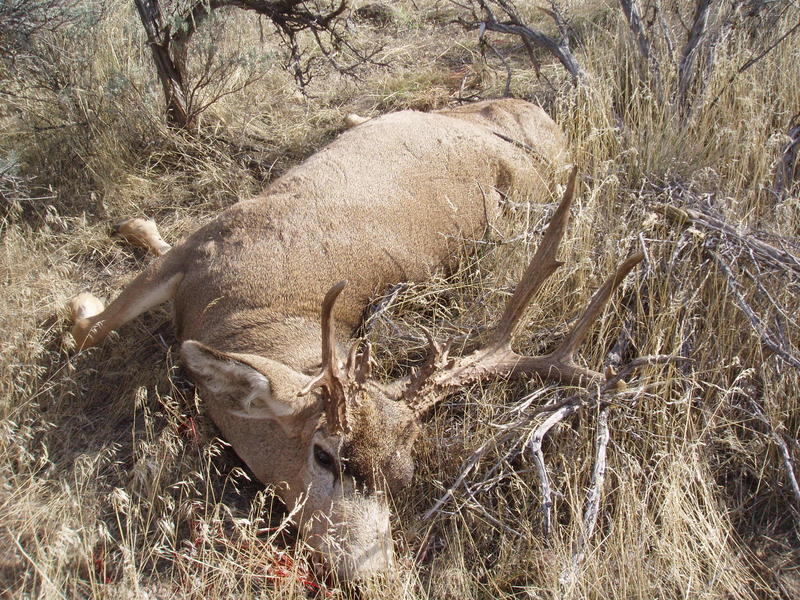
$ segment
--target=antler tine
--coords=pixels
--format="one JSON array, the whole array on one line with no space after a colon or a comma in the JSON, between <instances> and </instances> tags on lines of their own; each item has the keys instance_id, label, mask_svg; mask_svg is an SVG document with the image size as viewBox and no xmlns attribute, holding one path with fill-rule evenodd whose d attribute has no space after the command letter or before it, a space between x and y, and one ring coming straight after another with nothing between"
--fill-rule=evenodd
<instances>
[{"instance_id":1,"label":"antler tine","mask_svg":"<svg viewBox=\"0 0 800 600\"><path fill-rule=\"evenodd\" d=\"M369 342L365 342L363 350L359 352L362 340L356 340L352 345L349 352L345 367L346 377L349 380L354 380L356 384L360 386L364 384L371 374L371 353L372 347Z\"/></svg>"},{"instance_id":2,"label":"antler tine","mask_svg":"<svg viewBox=\"0 0 800 600\"><path fill-rule=\"evenodd\" d=\"M631 256L618 266L614 274L606 280L602 286L596 291L587 307L575 325L563 340L557 349L549 355L555 359L572 362L576 349L585 338L591 326L601 313L615 288L619 285L627 274L640 262L644 259L644 254L638 253Z\"/></svg>"},{"instance_id":3,"label":"antler tine","mask_svg":"<svg viewBox=\"0 0 800 600\"><path fill-rule=\"evenodd\" d=\"M322 344L322 350L323 366L327 365L333 375L338 375L338 363L336 355L336 343L334 330L332 320L332 312L336 301L341 292L347 284L347 281L340 281L329 289L324 298L321 310Z\"/></svg>"},{"instance_id":4,"label":"antler tine","mask_svg":"<svg viewBox=\"0 0 800 600\"><path fill-rule=\"evenodd\" d=\"M507 305L489 343L470 354L447 362L428 360L417 375L410 379L402 396L419 417L452 392L461 387L492 377L515 377L536 375L545 380L578 385L602 381L602 373L576 365L573 356L578 346L585 338L591 326L599 316L614 290L624 278L643 258L642 254L633 255L624 261L594 295L582 315L555 351L547 355L529 356L518 354L511 350L511 338L531 300L544 281L562 264L555 257L569 218L569 207L574 196L577 170L573 169L565 194L545 234L544 238ZM436 343L431 340L431 348L436 349Z\"/></svg>"},{"instance_id":5,"label":"antler tine","mask_svg":"<svg viewBox=\"0 0 800 600\"><path fill-rule=\"evenodd\" d=\"M509 345L512 336L532 299L545 280L565 263L555 259L561 241L569 221L571 203L574 197L578 168L573 166L563 198L549 224L543 239L511 298L506 305L504 312L488 344L489 347L497 348Z\"/></svg>"},{"instance_id":6,"label":"antler tine","mask_svg":"<svg viewBox=\"0 0 800 600\"><path fill-rule=\"evenodd\" d=\"M321 310L322 342L322 368L320 374L314 378L299 392L298 396L306 395L318 387L322 387L326 390L325 407L328 426L332 432L348 431L346 408L346 396L342 379L340 375L338 361L336 354L336 342L332 319L332 311L338 296L347 284L347 281L341 281L329 289L324 298Z\"/></svg>"}]
</instances>

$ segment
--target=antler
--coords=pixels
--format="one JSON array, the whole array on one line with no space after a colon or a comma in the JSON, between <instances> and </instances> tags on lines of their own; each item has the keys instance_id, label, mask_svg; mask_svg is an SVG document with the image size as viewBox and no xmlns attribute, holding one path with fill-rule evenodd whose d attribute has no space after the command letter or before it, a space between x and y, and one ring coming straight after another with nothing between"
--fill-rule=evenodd
<instances>
[{"instance_id":1,"label":"antler","mask_svg":"<svg viewBox=\"0 0 800 600\"><path fill-rule=\"evenodd\" d=\"M368 343L363 352L358 353L359 341L355 342L350 350L344 372L341 371L336 352L336 343L332 320L332 311L338 296L347 284L347 281L341 281L330 288L323 300L321 311L322 341L322 371L300 390L297 396L303 396L318 388L325 389L324 399L327 424L331 433L336 434L350 431L347 413L348 393L354 389L362 386L370 374L370 360L371 348Z\"/></svg>"},{"instance_id":2,"label":"antler","mask_svg":"<svg viewBox=\"0 0 800 600\"><path fill-rule=\"evenodd\" d=\"M575 167L571 173L565 194L549 225L544 237L515 291L505 308L503 315L486 345L467 356L452 359L448 357L448 347L442 348L426 333L429 339L429 356L425 363L410 381L403 393L403 398L419 416L458 388L492 377L517 377L525 375L537 375L545 380L578 385L603 381L603 374L574 364L574 355L578 346L584 339L614 290L635 265L643 259L643 254L636 254L625 260L595 294L581 317L555 350L546 355L532 356L516 354L511 348L511 339L530 302L544 281L563 264L555 259L568 222L570 205L574 196L577 172Z\"/></svg>"},{"instance_id":3,"label":"antler","mask_svg":"<svg viewBox=\"0 0 800 600\"><path fill-rule=\"evenodd\" d=\"M330 288L323 300L321 311L322 339L322 368L320 373L314 378L299 392L298 396L306 395L316 388L323 388L326 392L324 400L327 423L332 434L349 431L349 425L347 419L345 382L340 373L338 360L336 354L336 343L331 316L334 305L339 295L346 285L347 281L341 281Z\"/></svg>"}]
</instances>

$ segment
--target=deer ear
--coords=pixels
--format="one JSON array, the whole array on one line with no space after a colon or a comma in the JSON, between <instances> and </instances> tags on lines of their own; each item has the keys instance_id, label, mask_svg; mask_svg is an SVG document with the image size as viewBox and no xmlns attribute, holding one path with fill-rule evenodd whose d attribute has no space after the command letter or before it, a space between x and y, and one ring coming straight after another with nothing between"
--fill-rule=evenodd
<instances>
[{"instance_id":1,"label":"deer ear","mask_svg":"<svg viewBox=\"0 0 800 600\"><path fill-rule=\"evenodd\" d=\"M310 377L276 361L257 356L221 352L190 339L181 345L181 358L192 379L201 389L201 395L208 406L213 417L249 419L275 421L285 428L294 428L298 420L316 410L322 410L314 396L301 398L296 394L309 381Z\"/></svg>"}]
</instances>

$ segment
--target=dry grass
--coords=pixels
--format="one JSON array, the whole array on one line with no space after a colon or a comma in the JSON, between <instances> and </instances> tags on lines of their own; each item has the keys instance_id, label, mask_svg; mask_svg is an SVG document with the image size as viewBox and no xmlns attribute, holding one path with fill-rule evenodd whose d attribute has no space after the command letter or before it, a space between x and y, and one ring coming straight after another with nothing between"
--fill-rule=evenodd
<instances>
[{"instance_id":1,"label":"dry grass","mask_svg":"<svg viewBox=\"0 0 800 600\"><path fill-rule=\"evenodd\" d=\"M738 244L699 225L679 226L657 206L663 203L709 209L739 231L775 244L781 235L797 257L800 203L796 194L778 200L768 191L790 117L800 106L797 47L787 42L726 85L734 69L750 56L743 39L734 34L720 56L707 92L719 100L699 106L686 128L637 76L637 57L615 3L569 2L583 44L575 53L590 76L590 84L574 92L556 65L542 65L552 86L537 78L520 51L512 54L512 93L543 102L568 134L584 179L562 254L568 263L546 288L517 344L523 351L545 350L621 257L645 247L647 260L624 284L581 352L586 365L603 366L624 322L630 338L626 355L682 354L693 362L645 367L611 406L607 473L596 527L575 578L564 580L579 535L594 461L597 408L589 405L550 432L543 447L554 493L552 532L544 535L539 477L523 443L543 418L531 415L501 442L499 426L520 419L514 407L537 386L499 384L466 391L440 408L426 427L413 488L394 499L400 564L392 576L361 591L363 598L794 598L800 596L800 508L791 491L778 439L800 459L799 372L765 347L742 311L715 254L726 258L743 296L770 325L780 324L773 307L785 308L783 339L797 349L800 296L796 274L752 259ZM175 240L333 138L344 114L446 106L465 96L496 97L506 84L502 64L481 59L472 36L447 23L455 9L446 2L397 2L397 19L387 27L356 26L362 43L382 43L388 68L366 67L357 81L328 73L316 79L305 98L298 96L289 76L264 53L265 73L250 87L224 97L203 115L201 135L189 138L162 126L159 91L132 7L114 7L93 30L47 37L38 49L50 69L0 100L0 157L20 163L14 202L2 207L0 410L0 585L6 597L188 598L349 596L335 583L314 580L302 548L285 540L286 520L269 493L251 481L230 449L214 437L214 429L176 365L167 310L139 318L101 347L74 357L64 339L66 299L84 288L110 298L148 259L108 238L106 227L118 217L155 215L167 239ZM511 199L509 227L479 245L458 273L400 289L373 319L369 332L385 375L403 372L421 355L420 325L442 336L472 332L492 321L539 239L556 194L545 205ZM235 55L260 35L258 23L246 15L230 14L237 34L220 38L220 50ZM487 451L439 512L422 517L455 481L466 459L483 446ZM572 391L551 387L538 391L535 405L563 398ZM230 86L248 76L246 63L230 73ZM777 26L797 21L796 7Z\"/></svg>"}]
</instances>

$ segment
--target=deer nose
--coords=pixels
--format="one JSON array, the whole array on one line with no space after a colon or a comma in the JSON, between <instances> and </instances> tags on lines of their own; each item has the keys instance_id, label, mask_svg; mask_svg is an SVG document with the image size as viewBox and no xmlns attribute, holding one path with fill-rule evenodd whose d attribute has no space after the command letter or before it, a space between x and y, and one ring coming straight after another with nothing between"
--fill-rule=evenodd
<instances>
[{"instance_id":1,"label":"deer nose","mask_svg":"<svg viewBox=\"0 0 800 600\"><path fill-rule=\"evenodd\" d=\"M339 508L342 512L336 511L341 519L333 539L327 545L326 552L329 565L340 581L362 580L390 569L394 564L394 549L389 518L390 514L385 496L372 495L345 500Z\"/></svg>"}]
</instances>

